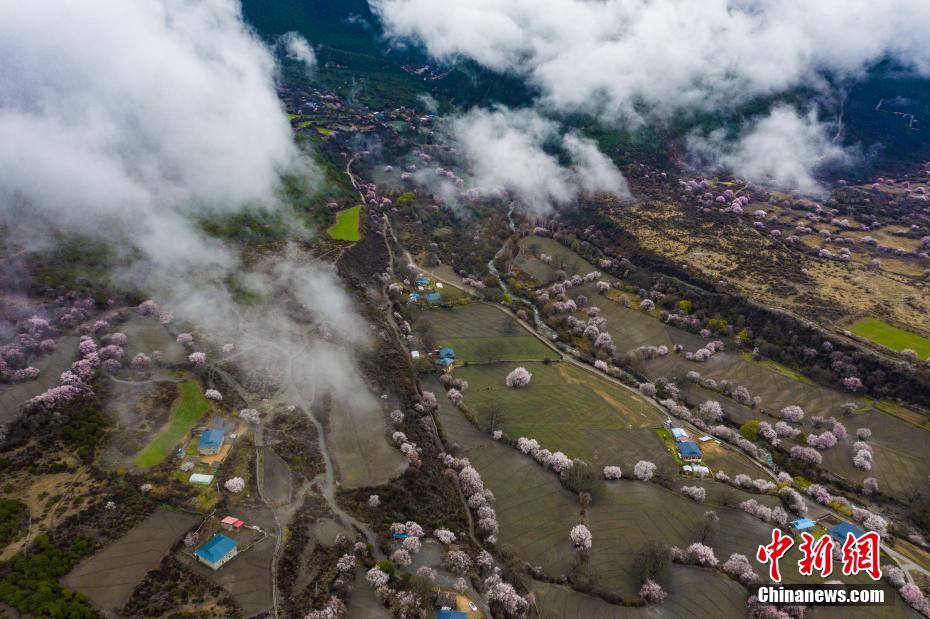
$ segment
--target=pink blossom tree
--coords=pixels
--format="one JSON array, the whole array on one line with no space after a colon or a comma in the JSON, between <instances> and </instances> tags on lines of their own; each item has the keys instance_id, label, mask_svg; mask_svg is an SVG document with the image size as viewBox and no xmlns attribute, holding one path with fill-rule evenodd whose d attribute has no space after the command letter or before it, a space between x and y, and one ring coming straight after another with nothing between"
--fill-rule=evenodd
<instances>
[{"instance_id":1,"label":"pink blossom tree","mask_svg":"<svg viewBox=\"0 0 930 619\"><path fill-rule=\"evenodd\" d=\"M799 423L804 416L804 412L802 408L796 405L790 405L781 409L781 415L784 420L793 423Z\"/></svg>"},{"instance_id":2,"label":"pink blossom tree","mask_svg":"<svg viewBox=\"0 0 930 619\"><path fill-rule=\"evenodd\" d=\"M634 465L634 476L641 481L649 481L654 475L657 468L655 464L649 461L640 460Z\"/></svg>"},{"instance_id":3,"label":"pink blossom tree","mask_svg":"<svg viewBox=\"0 0 930 619\"><path fill-rule=\"evenodd\" d=\"M377 567L372 567L366 574L366 580L371 587L375 589L386 586L390 580L390 576L379 568Z\"/></svg>"},{"instance_id":4,"label":"pink blossom tree","mask_svg":"<svg viewBox=\"0 0 930 619\"><path fill-rule=\"evenodd\" d=\"M243 478L239 477L234 477L229 479L224 483L224 487L230 492L237 494L241 493L245 488L245 482Z\"/></svg>"},{"instance_id":5,"label":"pink blossom tree","mask_svg":"<svg viewBox=\"0 0 930 619\"><path fill-rule=\"evenodd\" d=\"M210 400L215 401L222 401L223 397L221 393L217 390L213 389L207 389L204 393L204 397Z\"/></svg>"},{"instance_id":6,"label":"pink blossom tree","mask_svg":"<svg viewBox=\"0 0 930 619\"><path fill-rule=\"evenodd\" d=\"M505 383L508 388L524 388L529 385L532 377L531 373L521 366L516 368L508 374L505 380Z\"/></svg>"},{"instance_id":7,"label":"pink blossom tree","mask_svg":"<svg viewBox=\"0 0 930 619\"><path fill-rule=\"evenodd\" d=\"M617 466L605 466L603 470L603 475L605 479L610 480L614 480L621 479L622 475L621 467Z\"/></svg>"},{"instance_id":8,"label":"pink blossom tree","mask_svg":"<svg viewBox=\"0 0 930 619\"><path fill-rule=\"evenodd\" d=\"M733 553L722 566L723 571L738 579L741 582L748 585L758 581L758 574L753 571L752 565L744 554Z\"/></svg>"},{"instance_id":9,"label":"pink blossom tree","mask_svg":"<svg viewBox=\"0 0 930 619\"><path fill-rule=\"evenodd\" d=\"M572 543L575 548L582 551L590 549L592 545L592 536L590 531L583 523L575 526L571 529L569 536Z\"/></svg>"},{"instance_id":10,"label":"pink blossom tree","mask_svg":"<svg viewBox=\"0 0 930 619\"><path fill-rule=\"evenodd\" d=\"M651 579L646 579L640 589L639 594L646 602L655 604L660 603L666 599L667 594L658 583Z\"/></svg>"},{"instance_id":11,"label":"pink blossom tree","mask_svg":"<svg viewBox=\"0 0 930 619\"><path fill-rule=\"evenodd\" d=\"M192 365L197 366L202 366L207 362L207 357L205 353L197 351L192 353L188 356L188 360Z\"/></svg>"}]
</instances>

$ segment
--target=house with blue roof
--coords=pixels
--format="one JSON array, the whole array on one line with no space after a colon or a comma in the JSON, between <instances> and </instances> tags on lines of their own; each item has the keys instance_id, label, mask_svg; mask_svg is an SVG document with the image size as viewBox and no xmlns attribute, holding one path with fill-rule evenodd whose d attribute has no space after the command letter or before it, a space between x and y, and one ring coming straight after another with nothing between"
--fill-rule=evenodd
<instances>
[{"instance_id":1,"label":"house with blue roof","mask_svg":"<svg viewBox=\"0 0 930 619\"><path fill-rule=\"evenodd\" d=\"M441 293L437 292L430 292L425 295L426 300L431 303L437 303L441 301Z\"/></svg>"},{"instance_id":2,"label":"house with blue roof","mask_svg":"<svg viewBox=\"0 0 930 619\"><path fill-rule=\"evenodd\" d=\"M468 619L467 613L461 611L445 609L437 610L436 619Z\"/></svg>"},{"instance_id":3,"label":"house with blue roof","mask_svg":"<svg viewBox=\"0 0 930 619\"><path fill-rule=\"evenodd\" d=\"M444 347L439 349L439 356L442 358L447 358L454 359L456 355L455 354L454 350L448 347Z\"/></svg>"},{"instance_id":4,"label":"house with blue roof","mask_svg":"<svg viewBox=\"0 0 930 619\"><path fill-rule=\"evenodd\" d=\"M800 518L790 522L789 525L795 530L799 532L805 531L813 528L816 524L813 520L806 518Z\"/></svg>"},{"instance_id":5,"label":"house with blue roof","mask_svg":"<svg viewBox=\"0 0 930 619\"><path fill-rule=\"evenodd\" d=\"M198 444L198 452L202 455L211 455L218 454L223 444L224 438L224 431L217 429L210 429L203 432L200 437Z\"/></svg>"},{"instance_id":6,"label":"house with blue roof","mask_svg":"<svg viewBox=\"0 0 930 619\"><path fill-rule=\"evenodd\" d=\"M680 458L685 461L699 462L702 457L702 453L699 447L696 443L689 441L682 441L677 443L677 448Z\"/></svg>"},{"instance_id":7,"label":"house with blue roof","mask_svg":"<svg viewBox=\"0 0 930 619\"><path fill-rule=\"evenodd\" d=\"M429 278L428 278L424 276L420 276L415 279L415 281L416 285L423 286L427 286L430 282Z\"/></svg>"},{"instance_id":8,"label":"house with blue roof","mask_svg":"<svg viewBox=\"0 0 930 619\"><path fill-rule=\"evenodd\" d=\"M863 531L851 523L842 522L828 529L829 534L833 537L840 543L845 543L848 534L851 533L857 538L865 533Z\"/></svg>"},{"instance_id":9,"label":"house with blue roof","mask_svg":"<svg viewBox=\"0 0 930 619\"><path fill-rule=\"evenodd\" d=\"M216 534L205 544L194 552L197 559L214 570L218 569L236 555L238 542L222 534Z\"/></svg>"}]
</instances>

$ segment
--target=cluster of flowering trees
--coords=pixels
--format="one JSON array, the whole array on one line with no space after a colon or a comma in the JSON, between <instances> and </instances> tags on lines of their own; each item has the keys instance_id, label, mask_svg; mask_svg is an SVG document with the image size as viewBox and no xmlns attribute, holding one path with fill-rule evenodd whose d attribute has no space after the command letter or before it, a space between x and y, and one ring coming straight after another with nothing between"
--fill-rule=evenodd
<instances>
[{"instance_id":1,"label":"cluster of flowering trees","mask_svg":"<svg viewBox=\"0 0 930 619\"><path fill-rule=\"evenodd\" d=\"M667 597L667 593L663 589L658 583L651 579L646 579L639 590L639 596L649 603L661 603Z\"/></svg>"},{"instance_id":2,"label":"cluster of flowering trees","mask_svg":"<svg viewBox=\"0 0 930 619\"><path fill-rule=\"evenodd\" d=\"M754 499L749 499L740 503L740 508L747 513L756 517L763 521L776 523L780 526L784 526L788 520L787 512L781 506L776 506L771 508L760 503Z\"/></svg>"},{"instance_id":3,"label":"cluster of flowering trees","mask_svg":"<svg viewBox=\"0 0 930 619\"><path fill-rule=\"evenodd\" d=\"M478 518L477 527L488 543L496 543L499 527L496 512L493 507L495 498L492 492L485 487L480 475L467 459L458 459L448 454L442 454L441 457L445 465L450 469L458 471L459 484L470 508L476 510Z\"/></svg>"},{"instance_id":4,"label":"cluster of flowering trees","mask_svg":"<svg viewBox=\"0 0 930 619\"><path fill-rule=\"evenodd\" d=\"M535 460L544 466L550 467L556 472L563 476L573 468L574 464L572 460L562 452L558 452L553 453L546 449L540 447L539 443L534 439L523 437L517 439L516 446L521 453L532 456Z\"/></svg>"},{"instance_id":5,"label":"cluster of flowering trees","mask_svg":"<svg viewBox=\"0 0 930 619\"><path fill-rule=\"evenodd\" d=\"M683 495L699 503L704 501L706 496L706 491L703 487L695 486L682 486L680 489Z\"/></svg>"}]
</instances>

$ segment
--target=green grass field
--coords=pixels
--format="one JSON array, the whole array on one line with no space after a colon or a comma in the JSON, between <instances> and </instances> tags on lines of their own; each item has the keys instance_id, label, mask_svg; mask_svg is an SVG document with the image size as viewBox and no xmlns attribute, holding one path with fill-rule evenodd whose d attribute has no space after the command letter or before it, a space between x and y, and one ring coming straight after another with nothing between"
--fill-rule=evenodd
<instances>
[{"instance_id":1,"label":"green grass field","mask_svg":"<svg viewBox=\"0 0 930 619\"><path fill-rule=\"evenodd\" d=\"M486 363L511 360L515 361L540 360L557 357L556 353L520 326L516 320L499 310L481 303L472 303L467 305L448 309L427 310L418 315L416 327L419 332L427 332L429 338L438 346L447 346L454 349L458 358L469 363ZM452 288L447 286L444 291Z\"/></svg>"},{"instance_id":2,"label":"green grass field","mask_svg":"<svg viewBox=\"0 0 930 619\"><path fill-rule=\"evenodd\" d=\"M174 450L176 446L203 416L211 409L212 405L203 395L200 384L195 381L187 381L179 385L180 396L174 405L168 423L146 446L136 457L134 463L141 468L148 468L160 463Z\"/></svg>"},{"instance_id":3,"label":"green grass field","mask_svg":"<svg viewBox=\"0 0 930 619\"><path fill-rule=\"evenodd\" d=\"M665 416L635 393L631 392L565 362L544 363L532 362L469 366L455 370L455 376L467 380L470 386L465 393L465 405L477 418L480 425L489 428L492 424L512 438L523 436L534 438L551 451L562 451L570 457L583 459L598 466L609 465L632 466L639 458L674 464L663 443L651 429L663 422ZM523 389L507 389L504 381L508 373L519 364L525 367L534 375L530 385Z\"/></svg>"},{"instance_id":4,"label":"green grass field","mask_svg":"<svg viewBox=\"0 0 930 619\"><path fill-rule=\"evenodd\" d=\"M875 318L865 318L854 323L848 328L854 334L891 349L898 351L906 349L914 350L921 359L927 359L930 355L930 339L921 336L899 328Z\"/></svg>"},{"instance_id":5,"label":"green grass field","mask_svg":"<svg viewBox=\"0 0 930 619\"><path fill-rule=\"evenodd\" d=\"M329 236L335 240L354 242L360 240L359 221L361 209L360 204L348 209L337 212L337 222L328 231Z\"/></svg>"}]
</instances>

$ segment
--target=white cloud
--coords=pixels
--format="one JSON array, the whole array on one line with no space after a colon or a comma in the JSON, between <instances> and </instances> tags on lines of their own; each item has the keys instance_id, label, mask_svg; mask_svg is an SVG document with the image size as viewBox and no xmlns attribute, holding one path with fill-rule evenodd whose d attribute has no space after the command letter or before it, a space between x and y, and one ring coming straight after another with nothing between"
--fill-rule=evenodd
<instances>
[{"instance_id":1,"label":"white cloud","mask_svg":"<svg viewBox=\"0 0 930 619\"><path fill-rule=\"evenodd\" d=\"M736 141L724 140L720 131L706 136L690 136L689 142L692 149L733 171L737 175L753 182L791 189L797 188L805 194L821 194L822 189L813 176L823 165L845 163L850 157L840 146L833 143L829 134L830 127L819 121L814 109L803 115L791 107L782 105L774 107L769 114L745 127Z\"/></svg>"},{"instance_id":2,"label":"white cloud","mask_svg":"<svg viewBox=\"0 0 930 619\"><path fill-rule=\"evenodd\" d=\"M584 111L612 117L642 112L664 116L683 109L712 109L818 81L823 71L842 76L856 75L868 64L889 55L923 73L930 73L930 40L925 31L930 18L930 4L924 0L823 0L816 2L794 0L545 0L368 0L373 10L380 16L390 36L422 42L430 54L443 59L467 57L493 69L518 73L540 88L545 103L563 111Z\"/></svg>"},{"instance_id":3,"label":"white cloud","mask_svg":"<svg viewBox=\"0 0 930 619\"><path fill-rule=\"evenodd\" d=\"M554 206L567 204L576 198L580 191L593 192L612 192L624 197L628 196L625 180L613 164L599 151L593 142L573 134L560 137L558 124L545 118L533 110L515 110L499 107L493 110L475 109L451 122L451 130L472 173L474 182L485 187L502 187L512 192L533 211L544 211ZM562 146L573 159L572 169L561 166L557 158L543 149L545 145Z\"/></svg>"},{"instance_id":4,"label":"white cloud","mask_svg":"<svg viewBox=\"0 0 930 619\"><path fill-rule=\"evenodd\" d=\"M93 0L77 4L35 0L27 8L16 3L0 3L0 70L4 83L0 96L0 170L0 196L18 196L34 211L63 223L95 229L101 217L124 224L133 235L158 234L153 216L185 215L198 209L234 210L246 204L266 202L276 188L281 171L298 169L302 162L272 82L274 60L266 48L245 28L237 1L209 0L193 3L180 0Z\"/></svg>"},{"instance_id":5,"label":"white cloud","mask_svg":"<svg viewBox=\"0 0 930 619\"><path fill-rule=\"evenodd\" d=\"M317 63L316 56L308 41L301 35L293 30L280 36L280 42L284 47L287 57L302 62L309 67L314 67Z\"/></svg>"},{"instance_id":6,"label":"white cloud","mask_svg":"<svg viewBox=\"0 0 930 619\"><path fill-rule=\"evenodd\" d=\"M88 0L81 2L33 0L27 4L0 1L0 215L17 232L6 237L10 245L32 251L47 229L73 231L102 236L117 252L129 247L141 250L143 256L112 274L115 280L143 288L186 325L222 341L233 341L241 350L237 358L250 375L290 371L296 385L330 387L349 401L368 393L354 365L352 349L366 342L369 334L331 268L293 250L259 265L242 263L238 249L204 236L195 222L200 215L235 212L253 206L275 208L281 173L290 172L313 178L316 172L296 147L288 120L274 88L274 55L244 24L237 0ZM241 306L226 285L232 276L271 298ZM289 313L288 296L303 307L296 320ZM301 404L301 393L288 392L281 395Z\"/></svg>"}]
</instances>

